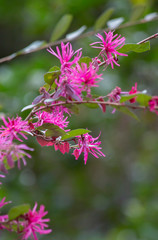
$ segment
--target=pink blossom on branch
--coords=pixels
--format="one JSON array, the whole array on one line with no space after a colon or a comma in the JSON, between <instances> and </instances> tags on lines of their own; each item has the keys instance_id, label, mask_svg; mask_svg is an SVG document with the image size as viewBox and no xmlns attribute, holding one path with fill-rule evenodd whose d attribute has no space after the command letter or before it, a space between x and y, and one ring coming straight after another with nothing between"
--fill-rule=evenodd
<instances>
[{"instance_id":1,"label":"pink blossom on branch","mask_svg":"<svg viewBox=\"0 0 158 240\"><path fill-rule=\"evenodd\" d=\"M93 87L98 87L97 83L102 80L101 76L103 75L101 74L98 75L97 72L98 69L95 68L91 62L89 66L89 68L86 63L81 63L81 67L79 64L76 64L76 68L73 69L75 81L80 85L81 85L81 91L87 91L87 94L90 94L90 88Z\"/></svg>"},{"instance_id":2,"label":"pink blossom on branch","mask_svg":"<svg viewBox=\"0 0 158 240\"><path fill-rule=\"evenodd\" d=\"M31 155L26 152L25 150L33 151L33 149L24 144L20 144L18 145L9 140L6 139L4 143L0 145L0 171L6 172L7 174L6 164L6 162L11 169L12 167L13 169L15 160L17 160L18 164L18 168L20 168L20 160L22 159L24 165L26 165L26 161L24 157L27 156L29 158L31 158ZM1 141L1 137L0 139Z\"/></svg>"},{"instance_id":3,"label":"pink blossom on branch","mask_svg":"<svg viewBox=\"0 0 158 240\"><path fill-rule=\"evenodd\" d=\"M129 92L130 95L133 94L139 93L139 91L137 91L137 83L136 81L135 86L132 86L131 90ZM131 104L132 103L135 103L136 101L136 97L133 98L129 100Z\"/></svg>"},{"instance_id":4,"label":"pink blossom on branch","mask_svg":"<svg viewBox=\"0 0 158 240\"><path fill-rule=\"evenodd\" d=\"M64 117L64 112L66 111L64 107L60 106L55 107L57 108L52 108L52 112L40 111L36 113L36 114L38 118L38 120L36 124L35 122L35 126L38 127L44 124L45 123L51 123L58 126L59 127L63 129L67 127L69 123L69 121L67 121L67 118L69 117Z\"/></svg>"},{"instance_id":5,"label":"pink blossom on branch","mask_svg":"<svg viewBox=\"0 0 158 240\"><path fill-rule=\"evenodd\" d=\"M44 229L48 227L48 224L45 223L50 221L50 219L49 218L43 219L44 216L47 215L48 212L46 211L44 205L41 205L39 211L35 210L37 209L37 203L35 203L33 210L29 210L29 212L28 213L24 215L25 220L23 224L22 222L23 229L24 228L22 232L22 240L26 240L30 237L32 237L35 239L33 240L38 240L36 233L43 234L48 234L53 230L49 229Z\"/></svg>"},{"instance_id":6,"label":"pink blossom on branch","mask_svg":"<svg viewBox=\"0 0 158 240\"><path fill-rule=\"evenodd\" d=\"M58 47L56 47L57 53L54 53L56 52L51 49L53 48L48 48L47 51L54 55L56 57L60 60L62 67L62 71L64 68L68 68L77 62L78 62L82 54L81 50L82 50L81 48L74 52L72 49L72 47L71 43L68 42L68 43L64 45L63 41L61 44L61 53ZM74 59L71 61L70 61L73 56L74 56Z\"/></svg>"},{"instance_id":7,"label":"pink blossom on branch","mask_svg":"<svg viewBox=\"0 0 158 240\"><path fill-rule=\"evenodd\" d=\"M22 141L18 136L19 133L23 138L27 139L27 138L24 133L25 132L29 131L29 127L27 121L24 121L20 118L22 117L17 117L14 119L13 117L12 119L8 118L8 122L4 119L6 118L2 118L3 122L4 122L5 126L2 125L0 128L0 137L7 137L11 139L11 140L16 139L22 142Z\"/></svg>"},{"instance_id":8,"label":"pink blossom on branch","mask_svg":"<svg viewBox=\"0 0 158 240\"><path fill-rule=\"evenodd\" d=\"M149 109L151 112L155 112L158 116L158 110L155 108L158 107L158 96L153 96L155 97L152 97L151 101L150 99L148 103L149 107Z\"/></svg>"},{"instance_id":9,"label":"pink blossom on branch","mask_svg":"<svg viewBox=\"0 0 158 240\"><path fill-rule=\"evenodd\" d=\"M4 224L4 223L8 221L8 215L0 215L0 230L3 229L5 229L6 228ZM6 197L2 198L2 200L0 202L0 208L1 208L7 204L11 203L11 201L5 202Z\"/></svg>"},{"instance_id":10,"label":"pink blossom on branch","mask_svg":"<svg viewBox=\"0 0 158 240\"><path fill-rule=\"evenodd\" d=\"M90 135L87 133L77 137L78 143L78 147L74 150L72 155L74 155L76 159L77 160L82 152L84 153L84 162L86 165L88 157L88 153L90 153L97 158L99 158L99 156L101 156L105 157L105 156L101 151L100 149L103 149L99 146L101 143L101 141L97 141L100 136L100 134L98 137L94 138Z\"/></svg>"},{"instance_id":11,"label":"pink blossom on branch","mask_svg":"<svg viewBox=\"0 0 158 240\"><path fill-rule=\"evenodd\" d=\"M119 53L118 50L119 49L125 44L125 37L122 37L122 39L120 34L118 37L118 34L113 35L113 32L111 31L110 30L107 34L104 30L105 36L105 40L104 38L100 33L96 34L96 36L102 41L95 42L91 44L90 45L95 48L101 49L101 52L98 54L102 56L104 61L105 61L107 65L111 64L111 67L114 68L114 64L116 64L118 66L120 66L117 62L118 59L117 58L118 55L123 56L127 56L127 54ZM92 45L97 45L95 44L99 44L99 46L94 46Z\"/></svg>"}]
</instances>

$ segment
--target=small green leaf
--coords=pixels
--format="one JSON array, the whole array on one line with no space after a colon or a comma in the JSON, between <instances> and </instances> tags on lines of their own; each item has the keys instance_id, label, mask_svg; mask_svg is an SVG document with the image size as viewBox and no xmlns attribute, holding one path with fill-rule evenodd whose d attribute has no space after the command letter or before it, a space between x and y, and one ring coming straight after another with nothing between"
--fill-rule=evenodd
<instances>
[{"instance_id":1,"label":"small green leaf","mask_svg":"<svg viewBox=\"0 0 158 240\"><path fill-rule=\"evenodd\" d=\"M57 126L58 125L52 125L51 129L49 129L45 132L45 136L48 137L57 137L65 135L65 131Z\"/></svg>"},{"instance_id":2,"label":"small green leaf","mask_svg":"<svg viewBox=\"0 0 158 240\"><path fill-rule=\"evenodd\" d=\"M139 121L139 118L136 116L138 115L136 115L125 106L113 106L115 109L129 116L130 116L136 120Z\"/></svg>"},{"instance_id":3,"label":"small green leaf","mask_svg":"<svg viewBox=\"0 0 158 240\"><path fill-rule=\"evenodd\" d=\"M81 59L77 62L81 65L81 63L86 63L89 68L89 65L91 61L92 63L92 59L91 58L86 56L86 57L79 58Z\"/></svg>"},{"instance_id":4,"label":"small green leaf","mask_svg":"<svg viewBox=\"0 0 158 240\"><path fill-rule=\"evenodd\" d=\"M63 35L66 33L72 21L73 17L72 15L68 14L65 15L60 19L55 28L51 36L50 41L51 42L53 42L57 40Z\"/></svg>"},{"instance_id":5,"label":"small green leaf","mask_svg":"<svg viewBox=\"0 0 158 240\"><path fill-rule=\"evenodd\" d=\"M120 53L126 53L131 51L139 53L144 52L150 50L150 43L149 41L141 44L125 44L122 48L118 50Z\"/></svg>"},{"instance_id":6,"label":"small green leaf","mask_svg":"<svg viewBox=\"0 0 158 240\"><path fill-rule=\"evenodd\" d=\"M55 79L59 80L58 79L61 73L60 68L56 66L55 66L50 69L49 70L44 76L44 81L51 86L52 86L53 82L54 84Z\"/></svg>"},{"instance_id":7,"label":"small green leaf","mask_svg":"<svg viewBox=\"0 0 158 240\"><path fill-rule=\"evenodd\" d=\"M30 208L30 205L28 204L24 204L11 208L8 214L9 218L10 221L15 219L21 215L22 215L28 212Z\"/></svg>"},{"instance_id":8,"label":"small green leaf","mask_svg":"<svg viewBox=\"0 0 158 240\"><path fill-rule=\"evenodd\" d=\"M72 130L66 134L60 139L63 140L70 138L73 138L77 136L79 136L83 134L85 134L91 132L90 130L84 129L74 129L76 130Z\"/></svg>"},{"instance_id":9,"label":"small green leaf","mask_svg":"<svg viewBox=\"0 0 158 240\"><path fill-rule=\"evenodd\" d=\"M96 30L102 29L105 25L106 23L109 19L114 11L114 9L112 8L110 8L108 9L101 14L101 16L99 16L99 17L96 21L94 27L95 31Z\"/></svg>"}]
</instances>

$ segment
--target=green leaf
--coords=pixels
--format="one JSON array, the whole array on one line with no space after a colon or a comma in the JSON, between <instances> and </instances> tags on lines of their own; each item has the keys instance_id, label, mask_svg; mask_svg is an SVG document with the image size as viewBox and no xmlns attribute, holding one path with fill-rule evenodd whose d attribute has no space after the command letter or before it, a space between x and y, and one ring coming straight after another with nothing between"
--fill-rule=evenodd
<instances>
[{"instance_id":1,"label":"green leaf","mask_svg":"<svg viewBox=\"0 0 158 240\"><path fill-rule=\"evenodd\" d=\"M86 103L85 106L88 106L86 107L94 109L99 108L99 105L95 103Z\"/></svg>"},{"instance_id":2,"label":"green leaf","mask_svg":"<svg viewBox=\"0 0 158 240\"><path fill-rule=\"evenodd\" d=\"M62 105L69 109L72 113L77 114L79 113L79 107L78 109L77 105L67 104Z\"/></svg>"},{"instance_id":3,"label":"green leaf","mask_svg":"<svg viewBox=\"0 0 158 240\"><path fill-rule=\"evenodd\" d=\"M15 219L21 215L22 215L28 212L30 208L30 205L28 204L24 204L11 208L8 214L9 218L10 221Z\"/></svg>"},{"instance_id":4,"label":"green leaf","mask_svg":"<svg viewBox=\"0 0 158 240\"><path fill-rule=\"evenodd\" d=\"M44 123L44 124L36 128L37 130L41 130L52 129L54 126L54 124L50 123Z\"/></svg>"},{"instance_id":5,"label":"green leaf","mask_svg":"<svg viewBox=\"0 0 158 240\"><path fill-rule=\"evenodd\" d=\"M141 18L146 8L146 4L136 4L133 9L130 19L130 21L135 21Z\"/></svg>"},{"instance_id":6,"label":"green leaf","mask_svg":"<svg viewBox=\"0 0 158 240\"><path fill-rule=\"evenodd\" d=\"M63 140L70 138L73 138L77 136L79 136L83 134L85 134L91 132L90 130L84 129L74 129L76 130L72 130L66 134L60 139Z\"/></svg>"},{"instance_id":7,"label":"green leaf","mask_svg":"<svg viewBox=\"0 0 158 240\"><path fill-rule=\"evenodd\" d=\"M139 118L136 116L138 115L136 115L125 106L113 106L115 109L129 116L130 116L136 120L139 121Z\"/></svg>"},{"instance_id":8,"label":"green leaf","mask_svg":"<svg viewBox=\"0 0 158 240\"><path fill-rule=\"evenodd\" d=\"M77 62L81 65L81 63L86 63L89 68L89 65L91 61L92 63L92 59L91 58L86 56L86 57L79 58L81 59Z\"/></svg>"},{"instance_id":9,"label":"green leaf","mask_svg":"<svg viewBox=\"0 0 158 240\"><path fill-rule=\"evenodd\" d=\"M120 100L120 104L121 103L128 101L133 98L136 97L137 97L136 100L141 106L148 106L148 103L149 101L152 97L149 95L142 93L135 93L137 94L126 95L122 96Z\"/></svg>"},{"instance_id":10,"label":"green leaf","mask_svg":"<svg viewBox=\"0 0 158 240\"><path fill-rule=\"evenodd\" d=\"M57 126L58 125L52 125L51 129L49 129L45 132L45 136L48 137L57 137L65 135L65 131Z\"/></svg>"},{"instance_id":11,"label":"green leaf","mask_svg":"<svg viewBox=\"0 0 158 240\"><path fill-rule=\"evenodd\" d=\"M117 51L121 53L126 53L131 51L139 53L144 52L150 50L150 43L148 40L147 42L140 44L125 44L122 48Z\"/></svg>"},{"instance_id":12,"label":"green leaf","mask_svg":"<svg viewBox=\"0 0 158 240\"><path fill-rule=\"evenodd\" d=\"M55 79L59 80L58 79L61 73L60 68L56 66L55 66L50 69L49 70L44 76L44 81L51 86L52 86L53 82L56 86L56 84L54 83Z\"/></svg>"},{"instance_id":13,"label":"green leaf","mask_svg":"<svg viewBox=\"0 0 158 240\"><path fill-rule=\"evenodd\" d=\"M51 42L53 42L57 40L63 35L66 33L72 21L73 17L72 15L68 14L65 15L60 19L55 28L51 36L50 41Z\"/></svg>"},{"instance_id":14,"label":"green leaf","mask_svg":"<svg viewBox=\"0 0 158 240\"><path fill-rule=\"evenodd\" d=\"M109 19L114 11L114 9L113 8L109 8L109 9L103 12L96 21L94 27L95 31L96 30L102 29L105 25L106 23Z\"/></svg>"},{"instance_id":15,"label":"green leaf","mask_svg":"<svg viewBox=\"0 0 158 240\"><path fill-rule=\"evenodd\" d=\"M84 32L87 27L85 25L83 26L77 30L66 35L66 39L70 41L73 39L77 38L79 36Z\"/></svg>"},{"instance_id":16,"label":"green leaf","mask_svg":"<svg viewBox=\"0 0 158 240\"><path fill-rule=\"evenodd\" d=\"M153 98L149 95L143 94L139 94L136 99L137 102L142 106L143 106L147 107L148 105L149 100L150 100Z\"/></svg>"},{"instance_id":17,"label":"green leaf","mask_svg":"<svg viewBox=\"0 0 158 240\"><path fill-rule=\"evenodd\" d=\"M17 56L25 53L30 53L28 52L34 51L39 48L47 44L46 41L36 41L32 43L23 49L17 52L16 54Z\"/></svg>"},{"instance_id":18,"label":"green leaf","mask_svg":"<svg viewBox=\"0 0 158 240\"><path fill-rule=\"evenodd\" d=\"M32 105L28 105L23 108L22 108L21 112L25 111L26 110L31 109L35 106L37 105L35 104L30 104Z\"/></svg>"}]
</instances>

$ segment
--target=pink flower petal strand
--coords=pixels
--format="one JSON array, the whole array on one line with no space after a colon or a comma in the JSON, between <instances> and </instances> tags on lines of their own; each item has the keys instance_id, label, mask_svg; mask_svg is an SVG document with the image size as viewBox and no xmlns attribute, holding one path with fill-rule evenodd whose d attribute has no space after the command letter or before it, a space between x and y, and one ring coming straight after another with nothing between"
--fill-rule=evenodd
<instances>
[{"instance_id":1,"label":"pink flower petal strand","mask_svg":"<svg viewBox=\"0 0 158 240\"><path fill-rule=\"evenodd\" d=\"M117 51L125 44L125 37L122 37L122 39L120 34L118 37L118 34L113 35L113 32L111 31L110 30L107 34L104 30L105 38L100 34L98 33L96 36L102 41L95 42L91 44L90 45L95 48L101 49L101 51L99 54L99 56L101 56L107 65L111 64L111 67L114 68L114 64L116 64L117 66L121 66L117 63L118 59L117 56L127 56L127 54L124 54ZM92 45L97 45L95 44L99 44L99 46L94 46Z\"/></svg>"}]
</instances>

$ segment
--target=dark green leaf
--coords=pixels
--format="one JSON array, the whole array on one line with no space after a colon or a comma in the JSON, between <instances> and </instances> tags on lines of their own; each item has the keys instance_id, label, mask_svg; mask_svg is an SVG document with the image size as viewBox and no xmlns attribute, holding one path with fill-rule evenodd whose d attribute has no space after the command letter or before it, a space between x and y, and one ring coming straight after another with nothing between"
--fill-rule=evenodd
<instances>
[{"instance_id":1,"label":"dark green leaf","mask_svg":"<svg viewBox=\"0 0 158 240\"><path fill-rule=\"evenodd\" d=\"M144 52L150 50L150 43L149 41L141 44L125 44L122 48L118 50L120 53L126 53L131 51L139 53Z\"/></svg>"},{"instance_id":2,"label":"dark green leaf","mask_svg":"<svg viewBox=\"0 0 158 240\"><path fill-rule=\"evenodd\" d=\"M48 137L57 137L65 135L65 131L57 126L58 125L52 125L51 129L49 129L45 132L45 136Z\"/></svg>"},{"instance_id":3,"label":"dark green leaf","mask_svg":"<svg viewBox=\"0 0 158 240\"><path fill-rule=\"evenodd\" d=\"M81 63L86 63L89 68L89 65L91 61L92 63L92 59L91 58L86 56L86 57L79 58L81 59L77 62L81 65Z\"/></svg>"},{"instance_id":4,"label":"dark green leaf","mask_svg":"<svg viewBox=\"0 0 158 240\"><path fill-rule=\"evenodd\" d=\"M30 205L28 204L24 204L11 208L8 214L9 218L10 221L15 219L21 215L22 215L28 212L30 208Z\"/></svg>"},{"instance_id":5,"label":"dark green leaf","mask_svg":"<svg viewBox=\"0 0 158 240\"><path fill-rule=\"evenodd\" d=\"M136 116L138 115L136 115L125 106L114 106L115 109L123 113L128 115L129 116L130 116L136 120L139 121L139 118Z\"/></svg>"},{"instance_id":6,"label":"dark green leaf","mask_svg":"<svg viewBox=\"0 0 158 240\"><path fill-rule=\"evenodd\" d=\"M94 27L95 31L96 30L102 29L105 25L107 21L108 21L112 14L114 10L113 8L109 8L109 9L103 12L96 21Z\"/></svg>"},{"instance_id":7,"label":"dark green leaf","mask_svg":"<svg viewBox=\"0 0 158 240\"><path fill-rule=\"evenodd\" d=\"M50 41L51 42L53 42L57 40L63 35L66 33L72 21L73 17L72 15L68 14L65 15L60 19L55 28L51 36Z\"/></svg>"},{"instance_id":8,"label":"dark green leaf","mask_svg":"<svg viewBox=\"0 0 158 240\"><path fill-rule=\"evenodd\" d=\"M61 139L62 140L68 139L69 138L73 138L77 136L79 136L83 134L85 134L91 132L90 130L84 129L76 129L74 130L73 130L64 135Z\"/></svg>"},{"instance_id":9,"label":"dark green leaf","mask_svg":"<svg viewBox=\"0 0 158 240\"><path fill-rule=\"evenodd\" d=\"M50 69L49 70L44 76L44 81L51 86L52 86L53 82L54 84L55 79L58 79L61 73L60 68L56 66L55 66Z\"/></svg>"}]
</instances>

